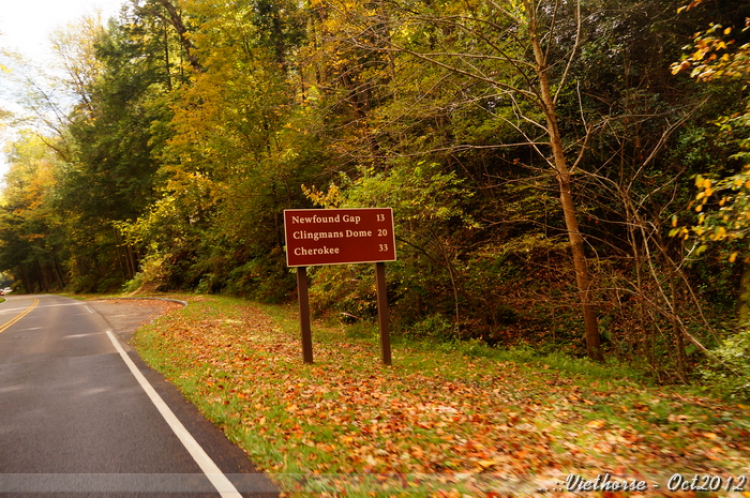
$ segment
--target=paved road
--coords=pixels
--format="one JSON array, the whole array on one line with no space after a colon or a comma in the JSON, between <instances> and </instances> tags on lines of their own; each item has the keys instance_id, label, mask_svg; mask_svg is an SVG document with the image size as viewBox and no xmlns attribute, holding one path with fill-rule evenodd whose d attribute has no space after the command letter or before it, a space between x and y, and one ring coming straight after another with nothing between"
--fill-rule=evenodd
<instances>
[{"instance_id":1,"label":"paved road","mask_svg":"<svg viewBox=\"0 0 750 498\"><path fill-rule=\"evenodd\" d=\"M252 467L246 456L209 423L170 385L158 374L147 367L134 353L125 351L110 330L108 322L86 303L63 297L11 295L0 307L0 496L33 496L37 494L97 497L141 496L206 497L273 496L274 490L269 481Z\"/></svg>"}]
</instances>

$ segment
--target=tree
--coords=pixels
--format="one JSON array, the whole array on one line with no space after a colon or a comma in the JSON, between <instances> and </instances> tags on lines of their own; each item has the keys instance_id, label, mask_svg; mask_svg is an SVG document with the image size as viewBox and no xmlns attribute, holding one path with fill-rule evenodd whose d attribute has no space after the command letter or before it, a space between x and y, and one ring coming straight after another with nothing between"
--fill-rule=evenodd
<instances>
[{"instance_id":1,"label":"tree","mask_svg":"<svg viewBox=\"0 0 750 498\"><path fill-rule=\"evenodd\" d=\"M728 261L733 264L740 254L747 255L746 242L750 229L750 157L750 99L744 99L744 110L724 117L718 121L725 139L736 145L736 153L730 158L740 165L733 174L721 177L718 171L707 171L696 177L695 184L699 191L695 199L695 210L699 215L695 226L675 228L672 233L687 240L692 234L705 244L698 247L698 253L707 249L709 243L722 242L730 247ZM739 29L743 26L712 23L710 28L695 35L689 52L678 62L673 65L673 74L690 71L690 76L701 82L725 84L736 81L746 86L750 83L750 40L746 32L750 25L750 11L745 11L744 30ZM739 314L741 325L750 321L750 265L746 265L741 284ZM704 0L696 0L680 9L686 11L702 5ZM738 15L734 18L738 20L744 17Z\"/></svg>"},{"instance_id":2,"label":"tree","mask_svg":"<svg viewBox=\"0 0 750 498\"><path fill-rule=\"evenodd\" d=\"M298 106L294 83L294 41L298 36L294 3L237 1L229 5L216 5L203 2L183 2L183 17L194 20L193 47L201 68L193 73L191 83L174 93L173 116L168 126L174 132L159 155L162 164L161 173L166 180L157 191L159 197L146 214L126 226L132 240L149 243L149 257L161 263L162 285L169 287L197 286L214 291L229 288L243 294L252 293L263 298L278 299L287 292L287 273L283 267L283 237L281 211L303 196L297 185L303 182L315 161L317 137L307 129L307 117L315 116L314 106Z\"/></svg>"},{"instance_id":3,"label":"tree","mask_svg":"<svg viewBox=\"0 0 750 498\"><path fill-rule=\"evenodd\" d=\"M67 280L64 267L65 254L61 219L52 206L54 195L54 171L57 159L39 136L27 130L20 133L20 137L8 147L8 156L11 167L5 178L5 186L0 211L0 267L16 276L26 290L30 292L62 288Z\"/></svg>"},{"instance_id":4,"label":"tree","mask_svg":"<svg viewBox=\"0 0 750 498\"><path fill-rule=\"evenodd\" d=\"M85 108L88 113L93 112L90 93L103 70L102 65L96 54L96 45L105 35L105 30L102 24L101 12L97 13L91 16L86 16L73 23L69 24L67 28L58 30L51 36L52 46L61 65L67 76L63 82L79 100L79 105Z\"/></svg>"},{"instance_id":5,"label":"tree","mask_svg":"<svg viewBox=\"0 0 750 498\"><path fill-rule=\"evenodd\" d=\"M190 65L195 72L200 72L201 66L198 56L187 25L178 3L171 0L142 0L133 0L133 4L135 8L135 15L142 18L151 17L159 19L165 23L171 25L175 32L182 48L183 53L188 60ZM167 67L169 66L168 55L164 58L167 62Z\"/></svg>"},{"instance_id":6,"label":"tree","mask_svg":"<svg viewBox=\"0 0 750 498\"><path fill-rule=\"evenodd\" d=\"M559 100L570 88L571 66L579 55L582 38L582 2L524 0L503 5L495 2L442 3L424 2L368 4L359 8L344 2L328 2L337 15L347 19L342 36L361 48L398 58L394 64L396 74L402 64L421 64L428 72L443 71L444 85L455 79L462 80L465 101L449 104L455 109L482 101L488 102L497 127L511 129L545 163L556 178L560 204L574 265L580 303L583 311L588 357L601 361L602 354L591 278L574 198L572 175L582 158L589 131L583 126L577 136L563 136L558 120ZM509 144L493 143L488 147L503 148ZM565 30L566 22L571 23L574 30ZM467 150L471 145L463 144Z\"/></svg>"},{"instance_id":7,"label":"tree","mask_svg":"<svg viewBox=\"0 0 750 498\"><path fill-rule=\"evenodd\" d=\"M65 134L70 143L71 155L60 169L56 205L71 221L70 241L75 262L71 267L76 277L75 285L80 289L91 289L101 285L111 287L131 278L137 271L137 249L123 243L117 223L135 220L155 199L156 173L159 167L153 151L161 146L168 131L161 124L169 121L167 91L174 81L165 62L164 38L151 36L149 24L135 17L122 24L113 23L96 41L96 58L100 73L82 86L87 104L74 108Z\"/></svg>"}]
</instances>

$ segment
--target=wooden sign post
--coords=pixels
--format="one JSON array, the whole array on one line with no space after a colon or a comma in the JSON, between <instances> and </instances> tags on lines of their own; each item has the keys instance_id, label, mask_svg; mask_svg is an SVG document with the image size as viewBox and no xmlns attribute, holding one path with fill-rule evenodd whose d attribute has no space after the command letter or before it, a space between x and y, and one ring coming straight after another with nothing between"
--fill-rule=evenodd
<instances>
[{"instance_id":1,"label":"wooden sign post","mask_svg":"<svg viewBox=\"0 0 750 498\"><path fill-rule=\"evenodd\" d=\"M386 365L391 365L391 352L389 326L389 318L387 296L387 290L385 274L385 264L379 261L376 265L376 281L379 324L382 363Z\"/></svg>"},{"instance_id":2,"label":"wooden sign post","mask_svg":"<svg viewBox=\"0 0 750 498\"><path fill-rule=\"evenodd\" d=\"M303 358L304 363L313 363L313 353L309 302L308 283L306 267L297 267L298 298L300 313L300 323Z\"/></svg>"},{"instance_id":3,"label":"wooden sign post","mask_svg":"<svg viewBox=\"0 0 750 498\"><path fill-rule=\"evenodd\" d=\"M313 363L307 272L305 267L312 266L365 263L375 263L382 363L391 365L391 356L387 292L384 262L396 260L394 226L392 208L371 208L366 209L334 209L284 210L287 263L288 267L297 267L297 274L303 356L304 363Z\"/></svg>"}]
</instances>

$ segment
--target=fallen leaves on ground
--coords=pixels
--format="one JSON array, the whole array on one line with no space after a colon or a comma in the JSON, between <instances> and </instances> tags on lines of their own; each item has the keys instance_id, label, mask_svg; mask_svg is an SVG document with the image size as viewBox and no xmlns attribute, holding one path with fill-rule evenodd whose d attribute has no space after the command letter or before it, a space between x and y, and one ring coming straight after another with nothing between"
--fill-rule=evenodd
<instances>
[{"instance_id":1,"label":"fallen leaves on ground","mask_svg":"<svg viewBox=\"0 0 750 498\"><path fill-rule=\"evenodd\" d=\"M570 474L592 480L607 472L613 480L640 479L650 484L646 493L604 492L608 496L639 496L668 494L667 482L677 472L692 480L694 475L721 476L723 485L731 477L750 476L750 427L746 406L724 404L710 398L640 386L627 380L613 381L563 373L542 365L526 365L421 349L396 349L393 368L380 365L376 342L345 340L344 332L314 342L316 364L302 365L299 341L254 307L200 301L180 313L171 314L137 335L137 347L144 357L163 372L218 425L291 494L330 496L517 496L535 494L543 488L559 496L571 495L564 483ZM750 491L750 483L736 493ZM694 496L693 488L680 496Z\"/></svg>"}]
</instances>

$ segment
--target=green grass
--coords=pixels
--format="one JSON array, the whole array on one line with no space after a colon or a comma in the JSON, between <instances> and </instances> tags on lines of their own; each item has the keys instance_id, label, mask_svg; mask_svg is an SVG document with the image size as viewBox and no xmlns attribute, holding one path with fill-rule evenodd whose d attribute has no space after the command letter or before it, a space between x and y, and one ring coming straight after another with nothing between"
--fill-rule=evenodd
<instances>
[{"instance_id":1,"label":"green grass","mask_svg":"<svg viewBox=\"0 0 750 498\"><path fill-rule=\"evenodd\" d=\"M533 493L536 487L563 480L571 472L591 477L607 470L645 476L663 484L674 471L737 474L750 472L750 426L747 407L702 396L696 388L658 388L636 371L616 365L601 365L555 353L541 356L530 349L493 350L477 342L444 343L409 339L394 340L392 368L381 364L375 324L344 325L326 320L313 323L314 365L302 364L296 306L263 306L223 297L182 296L191 306L165 316L136 333L133 344L145 360L178 386L186 396L291 495L402 496L516 494Z\"/></svg>"}]
</instances>

